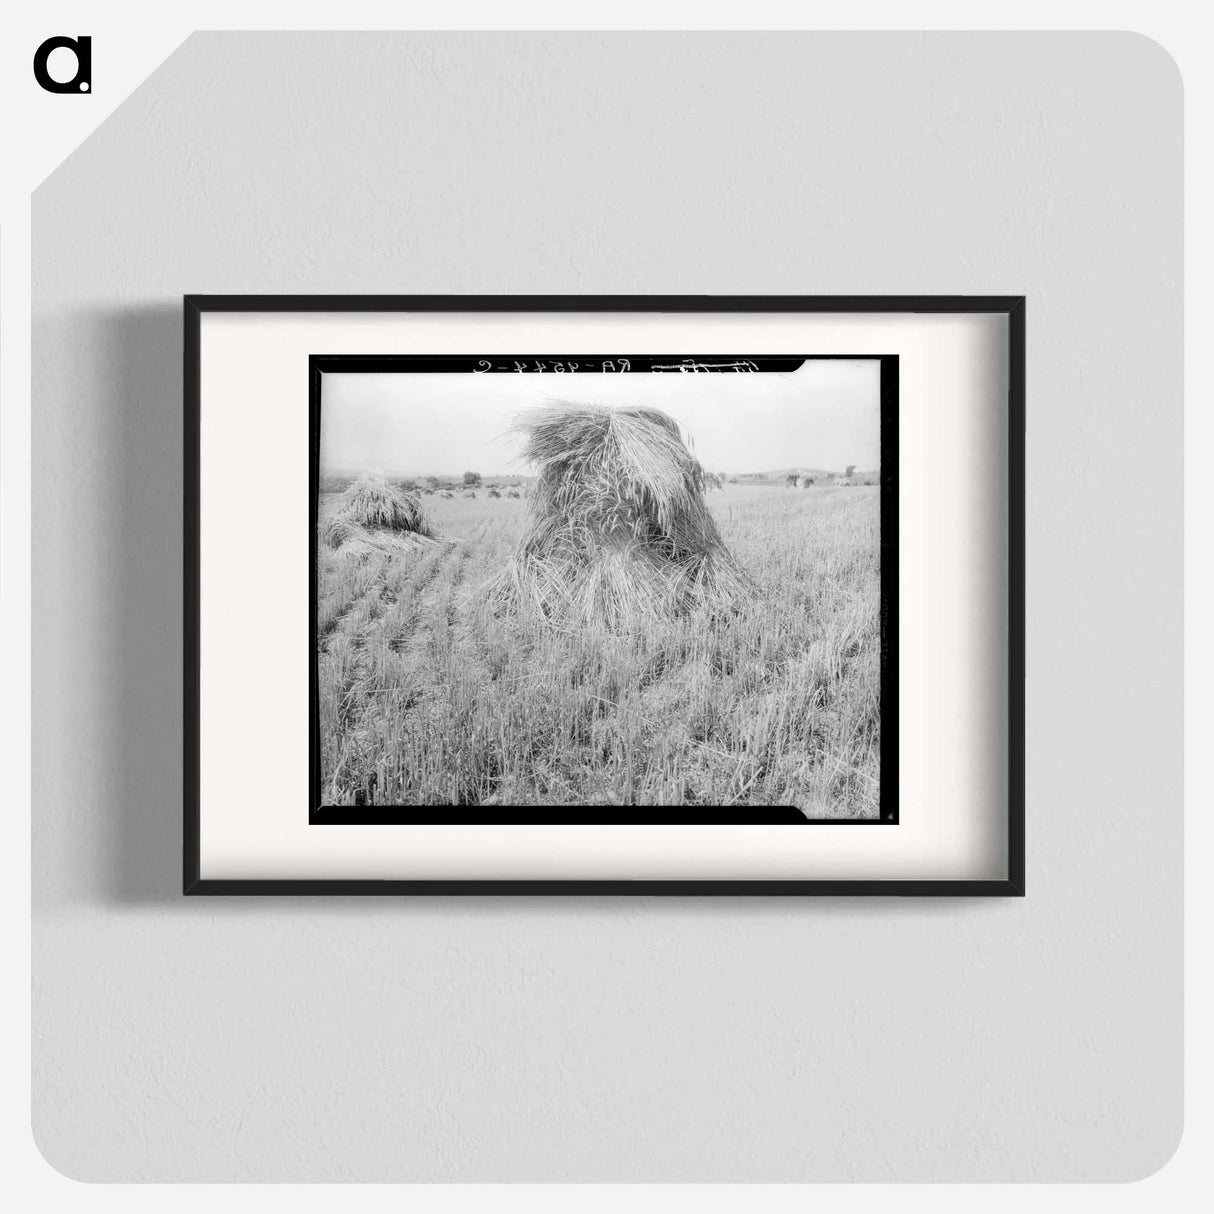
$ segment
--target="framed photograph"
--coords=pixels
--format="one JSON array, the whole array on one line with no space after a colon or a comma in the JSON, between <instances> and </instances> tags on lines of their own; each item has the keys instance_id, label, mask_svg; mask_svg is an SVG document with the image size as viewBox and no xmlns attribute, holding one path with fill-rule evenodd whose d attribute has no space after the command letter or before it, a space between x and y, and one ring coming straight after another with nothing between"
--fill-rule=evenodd
<instances>
[{"instance_id":1,"label":"framed photograph","mask_svg":"<svg viewBox=\"0 0 1214 1214\"><path fill-rule=\"evenodd\" d=\"M1024 300L1020 297L185 297L185 893L532 893L1021 895L1024 891L1023 686Z\"/></svg>"}]
</instances>

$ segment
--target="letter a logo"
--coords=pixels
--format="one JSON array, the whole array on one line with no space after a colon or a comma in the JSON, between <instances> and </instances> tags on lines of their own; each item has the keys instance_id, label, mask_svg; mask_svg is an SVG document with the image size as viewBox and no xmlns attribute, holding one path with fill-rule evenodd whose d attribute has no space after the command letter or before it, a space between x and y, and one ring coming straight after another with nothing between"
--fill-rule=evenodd
<instances>
[{"instance_id":1,"label":"letter a logo","mask_svg":"<svg viewBox=\"0 0 1214 1214\"><path fill-rule=\"evenodd\" d=\"M62 35L46 39L36 50L33 60L33 72L38 83L45 91L61 94L88 94L91 90L91 36L80 36L74 39ZM57 49L69 49L75 56L77 68L74 77L67 81L57 81L50 76L47 66L50 55Z\"/></svg>"}]
</instances>

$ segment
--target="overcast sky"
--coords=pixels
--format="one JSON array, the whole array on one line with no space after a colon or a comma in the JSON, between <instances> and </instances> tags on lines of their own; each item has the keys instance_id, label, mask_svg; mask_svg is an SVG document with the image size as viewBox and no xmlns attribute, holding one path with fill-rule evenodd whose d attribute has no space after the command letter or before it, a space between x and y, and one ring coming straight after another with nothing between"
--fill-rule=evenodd
<instances>
[{"instance_id":1,"label":"overcast sky","mask_svg":"<svg viewBox=\"0 0 1214 1214\"><path fill-rule=\"evenodd\" d=\"M518 458L518 441L507 432L513 414L557 398L609 405L647 405L665 410L681 424L703 466L711 470L745 474L799 466L837 470L854 463L860 470L877 470L880 456L879 363L875 360L813 360L791 373L744 373L508 374L326 373L322 379L321 475L376 469L395 475L456 475L471 469L486 475L530 471Z\"/></svg>"}]
</instances>

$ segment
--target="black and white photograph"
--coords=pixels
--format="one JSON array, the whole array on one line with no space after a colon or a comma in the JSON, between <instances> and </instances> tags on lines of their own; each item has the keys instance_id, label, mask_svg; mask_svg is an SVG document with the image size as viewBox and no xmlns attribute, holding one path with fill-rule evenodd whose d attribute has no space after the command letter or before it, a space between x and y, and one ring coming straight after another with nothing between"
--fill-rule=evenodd
<instances>
[{"instance_id":1,"label":"black and white photograph","mask_svg":"<svg viewBox=\"0 0 1214 1214\"><path fill-rule=\"evenodd\" d=\"M550 354L315 356L311 357L312 822L897 823L896 570L897 357Z\"/></svg>"}]
</instances>

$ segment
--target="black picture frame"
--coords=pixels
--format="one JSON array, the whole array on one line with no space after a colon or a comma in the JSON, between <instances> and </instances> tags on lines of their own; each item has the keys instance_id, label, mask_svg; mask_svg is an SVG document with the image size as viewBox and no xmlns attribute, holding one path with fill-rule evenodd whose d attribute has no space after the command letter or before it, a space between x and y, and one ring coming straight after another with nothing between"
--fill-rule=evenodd
<instances>
[{"instance_id":1,"label":"black picture frame","mask_svg":"<svg viewBox=\"0 0 1214 1214\"><path fill-rule=\"evenodd\" d=\"M1025 300L1024 296L321 296L185 295L184 300L184 720L183 893L190 895L479 895L890 896L1024 896L1024 668ZM1008 669L1007 874L996 880L835 880L425 879L205 879L201 877L199 752L200 516L201 322L206 312L425 312L884 313L979 313L1004 315L1008 326ZM897 459L887 462L886 440L898 434L882 425L883 608L897 610L896 544L886 548L896 517L896 494L886 485L886 469L896 479ZM311 421L316 419L324 354L310 359ZM896 686L896 631L884 651L890 669L883 679L883 696ZM309 474L310 520L314 524L318 487L315 460ZM313 583L309 642L315 636L315 591ZM882 421L888 409L886 374L882 375ZM895 819L873 819L856 825L897 825ZM309 759L315 780L315 739L311 739ZM309 548L315 561L315 525ZM311 695L315 697L315 670L312 664Z\"/></svg>"}]
</instances>

